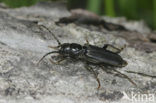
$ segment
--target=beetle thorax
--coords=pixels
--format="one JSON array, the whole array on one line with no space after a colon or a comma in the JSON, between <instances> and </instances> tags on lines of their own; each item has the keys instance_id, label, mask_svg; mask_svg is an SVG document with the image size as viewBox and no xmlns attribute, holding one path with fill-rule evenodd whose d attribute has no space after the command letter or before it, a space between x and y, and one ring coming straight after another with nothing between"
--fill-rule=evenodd
<instances>
[{"instance_id":1,"label":"beetle thorax","mask_svg":"<svg viewBox=\"0 0 156 103\"><path fill-rule=\"evenodd\" d=\"M71 43L66 43L61 45L60 54L66 57L77 58L81 55L82 55L84 51L83 46L79 45L80 44L73 43L69 44Z\"/></svg>"}]
</instances>

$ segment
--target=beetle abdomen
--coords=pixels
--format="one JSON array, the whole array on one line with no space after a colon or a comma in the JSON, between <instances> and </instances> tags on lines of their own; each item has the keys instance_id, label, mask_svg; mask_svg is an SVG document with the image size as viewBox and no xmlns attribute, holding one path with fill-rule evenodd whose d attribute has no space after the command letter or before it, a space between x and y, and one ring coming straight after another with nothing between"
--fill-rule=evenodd
<instances>
[{"instance_id":1,"label":"beetle abdomen","mask_svg":"<svg viewBox=\"0 0 156 103\"><path fill-rule=\"evenodd\" d=\"M106 50L102 48L96 47L89 45L87 51L87 53L85 54L88 59L86 60L89 62L91 62L95 64L106 64L111 66L122 67L126 66L127 64L128 63L124 60L123 60L121 56L117 54L110 51Z\"/></svg>"}]
</instances>

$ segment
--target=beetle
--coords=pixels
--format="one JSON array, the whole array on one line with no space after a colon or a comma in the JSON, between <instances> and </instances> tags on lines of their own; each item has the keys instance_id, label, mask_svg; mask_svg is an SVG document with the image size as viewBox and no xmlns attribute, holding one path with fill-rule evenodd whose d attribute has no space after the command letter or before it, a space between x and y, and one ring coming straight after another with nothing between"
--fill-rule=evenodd
<instances>
[{"instance_id":1,"label":"beetle","mask_svg":"<svg viewBox=\"0 0 156 103\"><path fill-rule=\"evenodd\" d=\"M67 58L69 58L84 61L86 64L86 68L93 73L98 83L98 89L99 89L101 85L99 80L98 75L90 65L94 65L99 66L103 68L104 67L120 67L120 68L124 67L128 64L119 54L123 49L123 48L121 49L117 48L112 45L108 44L105 44L102 48L94 45L89 44L89 42L86 38L86 44L82 45L75 43L64 43L62 44L59 40L53 33L53 32L46 27L47 26L41 25L39 25L49 31L57 42L58 44L58 46L53 47L51 46L49 47L59 49L56 51L52 51L47 53L39 60L38 64L47 56L54 53L57 53L63 58L56 62L50 59L51 62L56 64L60 64L59 63ZM136 86L136 85L129 77L124 74L120 72L115 69L110 68L107 70L112 70L118 73L122 76L128 79L132 84ZM115 49L116 51L114 52L107 49L109 47L111 47Z\"/></svg>"}]
</instances>

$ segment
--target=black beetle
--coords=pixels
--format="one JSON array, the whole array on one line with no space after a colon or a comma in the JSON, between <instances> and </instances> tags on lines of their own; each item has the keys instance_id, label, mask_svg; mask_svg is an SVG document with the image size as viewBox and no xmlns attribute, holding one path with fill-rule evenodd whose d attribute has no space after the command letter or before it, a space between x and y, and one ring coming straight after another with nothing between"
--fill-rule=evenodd
<instances>
[{"instance_id":1,"label":"black beetle","mask_svg":"<svg viewBox=\"0 0 156 103\"><path fill-rule=\"evenodd\" d=\"M94 75L98 82L98 90L100 87L100 82L97 76L98 76L97 74L91 66L89 66L90 64L95 65L97 65L101 67L125 67L127 64L128 63L124 60L122 58L119 54L122 50L123 49L119 49L109 44L105 44L102 48L92 45L91 46L86 38L87 43L84 45L83 46L79 44L75 43L65 43L61 44L59 40L57 38L48 28L43 25L40 25L49 31L51 33L58 43L58 46L54 47L50 47L53 48L57 48L58 50L59 51L54 51L46 53L39 61L38 63L41 63L39 62L48 55L50 54L57 53L62 57L62 59L56 62L55 62L50 59L51 62L57 64L58 64L66 58L71 58L73 59L85 61L86 65L86 68L92 72L93 72ZM136 85L129 77L121 73L115 69L109 69L118 73L122 76L128 79L132 84ZM117 50L114 52L106 49L109 47L109 46Z\"/></svg>"}]
</instances>

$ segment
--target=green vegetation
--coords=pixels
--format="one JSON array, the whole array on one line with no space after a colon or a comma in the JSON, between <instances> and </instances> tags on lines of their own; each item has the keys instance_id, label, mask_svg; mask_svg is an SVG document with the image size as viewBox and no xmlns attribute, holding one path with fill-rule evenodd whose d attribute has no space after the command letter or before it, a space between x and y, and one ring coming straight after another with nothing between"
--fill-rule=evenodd
<instances>
[{"instance_id":1,"label":"green vegetation","mask_svg":"<svg viewBox=\"0 0 156 103\"><path fill-rule=\"evenodd\" d=\"M115 16L114 4L114 0L104 0L104 6L105 12L107 16Z\"/></svg>"},{"instance_id":2,"label":"green vegetation","mask_svg":"<svg viewBox=\"0 0 156 103\"><path fill-rule=\"evenodd\" d=\"M30 6L40 1L67 1L68 7L71 8L82 8L87 9L96 13L100 15L105 15L113 17L123 16L127 18L127 19L134 20L138 20L142 19L145 20L148 25L154 29L156 29L156 0L0 0L0 2L2 2L9 6L10 7L14 8L19 7L26 6Z\"/></svg>"},{"instance_id":3,"label":"green vegetation","mask_svg":"<svg viewBox=\"0 0 156 103\"><path fill-rule=\"evenodd\" d=\"M154 8L153 13L154 17L153 15L154 20L153 18L154 21L153 22L154 25L153 25L156 30L156 0L154 0L153 3L153 8Z\"/></svg>"},{"instance_id":4,"label":"green vegetation","mask_svg":"<svg viewBox=\"0 0 156 103\"><path fill-rule=\"evenodd\" d=\"M101 0L88 0L87 7L87 9L94 12L98 14L100 14L100 6L99 5L101 4Z\"/></svg>"},{"instance_id":5,"label":"green vegetation","mask_svg":"<svg viewBox=\"0 0 156 103\"><path fill-rule=\"evenodd\" d=\"M121 11L119 11L121 15L124 15L122 16L126 15L128 17L126 18L133 19L138 19L137 9L138 11L137 6L138 8L137 3L138 0L119 0L118 2L119 10Z\"/></svg>"},{"instance_id":6,"label":"green vegetation","mask_svg":"<svg viewBox=\"0 0 156 103\"><path fill-rule=\"evenodd\" d=\"M35 4L38 0L1 0L1 2L3 2L10 7L15 8L15 7L28 6Z\"/></svg>"}]
</instances>

